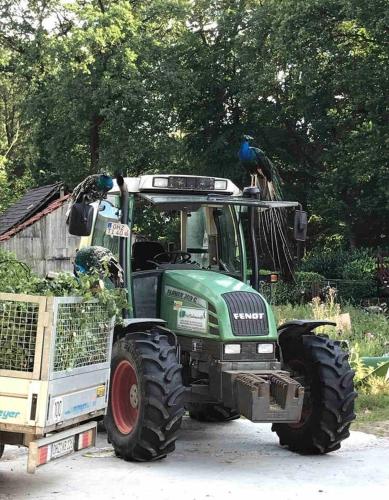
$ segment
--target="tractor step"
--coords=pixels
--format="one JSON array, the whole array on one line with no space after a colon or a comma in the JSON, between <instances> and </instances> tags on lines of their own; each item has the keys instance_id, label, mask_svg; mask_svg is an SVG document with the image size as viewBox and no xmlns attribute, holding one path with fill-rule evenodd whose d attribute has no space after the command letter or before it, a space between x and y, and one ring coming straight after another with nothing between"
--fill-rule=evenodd
<instances>
[{"instance_id":1,"label":"tractor step","mask_svg":"<svg viewBox=\"0 0 389 500\"><path fill-rule=\"evenodd\" d=\"M300 421L304 395L304 387L298 382L290 377L288 373L284 371L268 372L232 372L227 372L231 377L231 382L233 385L233 391L237 409L240 413L253 422L280 422L289 423Z\"/></svg>"}]
</instances>

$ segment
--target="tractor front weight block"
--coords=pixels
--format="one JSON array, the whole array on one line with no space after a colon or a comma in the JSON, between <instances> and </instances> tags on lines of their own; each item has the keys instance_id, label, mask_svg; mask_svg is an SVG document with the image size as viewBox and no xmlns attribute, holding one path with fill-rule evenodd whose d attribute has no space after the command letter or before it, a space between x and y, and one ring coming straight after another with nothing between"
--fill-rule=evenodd
<instances>
[{"instance_id":1,"label":"tractor front weight block","mask_svg":"<svg viewBox=\"0 0 389 500\"><path fill-rule=\"evenodd\" d=\"M253 422L277 422L287 423L298 422L301 417L304 395L304 387L289 376L288 372L282 371L271 372L261 371L253 371L241 372L228 371L223 373L225 383L229 377L233 393L233 397L235 401L236 407L240 413Z\"/></svg>"}]
</instances>

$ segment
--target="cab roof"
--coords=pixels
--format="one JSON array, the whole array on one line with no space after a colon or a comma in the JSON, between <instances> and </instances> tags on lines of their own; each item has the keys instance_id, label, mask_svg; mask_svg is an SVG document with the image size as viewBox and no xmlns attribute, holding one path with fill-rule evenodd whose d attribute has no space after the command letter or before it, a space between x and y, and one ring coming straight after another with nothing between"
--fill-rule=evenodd
<instances>
[{"instance_id":1,"label":"cab roof","mask_svg":"<svg viewBox=\"0 0 389 500\"><path fill-rule=\"evenodd\" d=\"M232 195L236 196L241 194L239 188L230 180L225 178L187 175L165 174L156 174L154 175L144 175L137 177L126 177L125 182L130 193L152 192L155 193L170 193L173 195L180 193L217 193L221 195ZM118 194L120 191L115 178L113 186L109 194ZM165 187L155 186L157 180L166 180L167 186ZM217 189L218 185L226 187ZM185 187L180 187L181 183Z\"/></svg>"}]
</instances>

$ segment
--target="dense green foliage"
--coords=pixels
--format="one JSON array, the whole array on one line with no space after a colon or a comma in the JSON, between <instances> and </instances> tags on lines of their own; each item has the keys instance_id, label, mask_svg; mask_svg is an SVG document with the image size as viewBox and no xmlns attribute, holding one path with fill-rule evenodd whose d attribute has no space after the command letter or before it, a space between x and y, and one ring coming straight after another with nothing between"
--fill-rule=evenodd
<instances>
[{"instance_id":1,"label":"dense green foliage","mask_svg":"<svg viewBox=\"0 0 389 500\"><path fill-rule=\"evenodd\" d=\"M319 273L329 279L367 280L373 278L375 274L377 264L373 249L364 248L366 249L355 249L348 251L339 249L322 251L313 251L308 253L301 262L300 268L302 271L315 272Z\"/></svg>"},{"instance_id":2,"label":"dense green foliage","mask_svg":"<svg viewBox=\"0 0 389 500\"><path fill-rule=\"evenodd\" d=\"M369 248L363 248L348 250L339 249L320 251L317 249L310 252L305 256L300 265L301 270L307 272L317 272L324 276L332 286L336 286L339 298L345 301L351 301L358 304L362 299L377 296L377 259L374 250Z\"/></svg>"},{"instance_id":3,"label":"dense green foliage","mask_svg":"<svg viewBox=\"0 0 389 500\"><path fill-rule=\"evenodd\" d=\"M46 296L64 297L69 296L82 297L84 302L95 299L102 305L107 313L111 317L116 315L119 322L121 317L121 309L127 307L127 303L123 291L124 290L107 288L100 282L106 277L92 272L87 275L80 275L76 278L71 274L65 273L61 273L54 279L46 279L34 274L26 265L16 259L12 254L0 250L0 293L9 293Z\"/></svg>"},{"instance_id":4,"label":"dense green foliage","mask_svg":"<svg viewBox=\"0 0 389 500\"><path fill-rule=\"evenodd\" d=\"M62 179L71 187L91 172L124 170L129 174L156 171L177 171L224 175L243 185L247 180L237 161L236 153L242 132L249 132L272 158L282 174L284 196L300 200L310 211L310 246L342 247L387 244L389 231L388 170L389 125L387 104L389 47L386 40L389 12L387 0L153 0L76 0L67 3L60 0L2 0L0 8L0 212L30 183L40 184Z\"/></svg>"},{"instance_id":5,"label":"dense green foliage","mask_svg":"<svg viewBox=\"0 0 389 500\"><path fill-rule=\"evenodd\" d=\"M127 307L126 297L122 289L106 288L101 282L107 277L105 272L94 272L76 277L70 274L60 274L54 279L45 279L33 274L26 265L15 259L13 255L0 250L0 293L63 297L69 296L82 298L81 304L75 304L69 309L63 309L58 314L56 326L56 351L54 363L55 370L60 371L105 361L107 353L107 338L110 327L110 319L115 315L117 323L121 323L121 313L123 308ZM31 312L31 305L26 302L16 302L8 300L0 300L0 333L1 339L0 368L32 371L34 363L35 336L31 335L31 342L25 342L26 332L35 331L37 316Z\"/></svg>"}]
</instances>

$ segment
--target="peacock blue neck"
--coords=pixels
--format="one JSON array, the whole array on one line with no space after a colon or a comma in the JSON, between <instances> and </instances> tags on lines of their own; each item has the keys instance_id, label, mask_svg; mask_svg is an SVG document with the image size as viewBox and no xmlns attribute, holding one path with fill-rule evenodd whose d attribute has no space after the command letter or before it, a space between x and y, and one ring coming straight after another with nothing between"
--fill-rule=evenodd
<instances>
[{"instance_id":1,"label":"peacock blue neck","mask_svg":"<svg viewBox=\"0 0 389 500\"><path fill-rule=\"evenodd\" d=\"M239 159L242 161L249 161L253 160L253 152L250 147L250 145L248 140L244 140L241 145L239 152Z\"/></svg>"}]
</instances>

